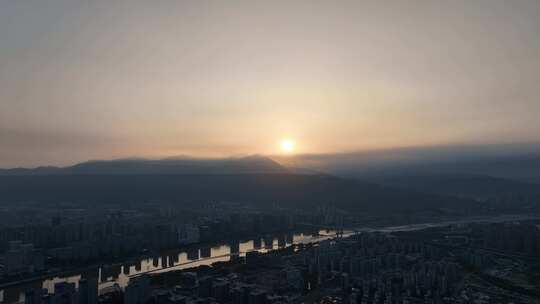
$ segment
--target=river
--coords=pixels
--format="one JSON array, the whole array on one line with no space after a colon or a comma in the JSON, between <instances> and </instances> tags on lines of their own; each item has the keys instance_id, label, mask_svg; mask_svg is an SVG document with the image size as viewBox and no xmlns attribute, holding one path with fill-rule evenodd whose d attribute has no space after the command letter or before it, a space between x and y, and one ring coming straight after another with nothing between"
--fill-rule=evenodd
<instances>
[{"instance_id":1,"label":"river","mask_svg":"<svg viewBox=\"0 0 540 304\"><path fill-rule=\"evenodd\" d=\"M75 283L77 288L79 280L84 277L98 278L98 284L100 295L117 286L123 288L128 284L130 277L146 273L156 273L208 265L222 261L230 261L231 256L245 256L246 252L254 251L265 252L275 249L288 247L294 244L304 244L317 242L335 237L336 232L332 230L321 230L316 233L297 233L281 234L246 240L223 242L212 245L192 246L167 254L150 258L145 258L128 262L102 266L84 270L72 275L64 276L55 276L11 286L0 291L0 304L24 303L24 292L29 289L44 288L53 293L55 284L59 282L66 282ZM346 231L348 235L352 231Z\"/></svg>"},{"instance_id":2,"label":"river","mask_svg":"<svg viewBox=\"0 0 540 304\"><path fill-rule=\"evenodd\" d=\"M102 294L117 286L123 288L128 284L130 277L146 273L156 273L182 269L222 262L230 261L231 256L245 256L246 252L254 251L265 252L275 249L288 247L294 244L305 244L317 242L335 237L336 231L330 230L321 230L314 234L304 233L296 233L280 234L259 238L218 243L212 245L194 246L179 250L165 255L135 260L129 262L103 266L85 270L69 276L54 276L8 287L0 291L0 304L7 304L24 302L24 292L29 289L36 288L46 288L50 293L54 292L54 284L61 282L74 282L78 288L78 281L84 277L98 278L99 293ZM540 217L524 215L507 215L492 217L470 217L458 220L398 226L370 228L365 227L343 232L345 237L358 232L386 232L411 231L443 226L479 222L499 222L533 220L538 220Z\"/></svg>"}]
</instances>

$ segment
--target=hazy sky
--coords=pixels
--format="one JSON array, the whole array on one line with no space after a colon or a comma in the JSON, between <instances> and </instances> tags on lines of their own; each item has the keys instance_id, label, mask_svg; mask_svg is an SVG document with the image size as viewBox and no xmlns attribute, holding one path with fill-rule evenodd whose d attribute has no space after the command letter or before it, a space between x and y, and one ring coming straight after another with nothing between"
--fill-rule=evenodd
<instances>
[{"instance_id":1,"label":"hazy sky","mask_svg":"<svg viewBox=\"0 0 540 304\"><path fill-rule=\"evenodd\" d=\"M188 154L210 156L277 152L281 138L296 139L299 153L323 153L405 146L462 143L489 143L535 141L540 133L540 1L473 0L453 1L191 1L156 0L148 1L0 0L0 167L31 166L42 164L67 164L87 159Z\"/></svg>"}]
</instances>

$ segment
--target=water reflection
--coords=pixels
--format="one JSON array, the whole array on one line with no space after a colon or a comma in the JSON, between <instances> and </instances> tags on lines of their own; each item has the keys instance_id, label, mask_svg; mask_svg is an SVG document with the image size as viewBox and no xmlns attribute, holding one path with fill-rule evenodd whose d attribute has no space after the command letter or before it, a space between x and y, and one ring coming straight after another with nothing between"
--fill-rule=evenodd
<instances>
[{"instance_id":1,"label":"water reflection","mask_svg":"<svg viewBox=\"0 0 540 304\"><path fill-rule=\"evenodd\" d=\"M335 235L335 231L322 230L318 233L309 233L287 234L241 241L237 240L216 244L212 246L207 245L185 249L172 254L150 257L135 261L131 261L121 264L107 265L95 269L82 271L77 275L53 277L45 280L14 286L0 291L0 303L7 303L24 302L24 292L29 289L42 287L53 293L55 284L61 282L75 283L78 288L78 283L81 278L94 277L98 278L100 294L106 293L108 289L117 287L126 288L130 277L146 273L158 273L212 264L218 262L230 261L232 256L244 257L246 252L256 250L262 252L289 246L293 244L310 243L329 238Z\"/></svg>"},{"instance_id":2,"label":"water reflection","mask_svg":"<svg viewBox=\"0 0 540 304\"><path fill-rule=\"evenodd\" d=\"M52 292L55 283L64 281L77 283L81 278L98 277L100 294L106 293L108 289L118 286L124 288L128 283L131 276L152 272L162 272L206 265L210 265L216 262L231 260L231 254L245 257L245 253L254 250L263 252L283 246L282 236L272 237L258 238L246 241L238 241L238 253L234 243L222 243L210 248L210 258L200 258L199 252L201 248L191 248L187 250L181 250L175 254L163 257L149 258L127 262L120 266L106 266L94 269L86 270L77 275L51 278L43 281L39 280L10 287L0 291L0 303L7 303L24 302L24 292L29 289L45 288ZM476 222L501 222L523 220L539 220L539 216L519 215L505 215L492 217L471 217L458 220L390 227L372 228L367 227L355 229L355 232L387 232L419 230L431 227L435 227ZM285 242L284 247L294 244L307 244L330 238L335 236L336 231L323 230L310 234L284 234ZM344 236L351 235L352 231L345 231Z\"/></svg>"}]
</instances>

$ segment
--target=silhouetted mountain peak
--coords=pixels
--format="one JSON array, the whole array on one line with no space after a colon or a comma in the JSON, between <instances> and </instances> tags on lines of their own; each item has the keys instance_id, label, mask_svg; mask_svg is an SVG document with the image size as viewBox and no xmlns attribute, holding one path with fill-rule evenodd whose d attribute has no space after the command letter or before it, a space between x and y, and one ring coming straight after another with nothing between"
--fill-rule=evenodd
<instances>
[{"instance_id":1,"label":"silhouetted mountain peak","mask_svg":"<svg viewBox=\"0 0 540 304\"><path fill-rule=\"evenodd\" d=\"M31 169L20 168L14 169L0 170L0 175L26 175L69 174L123 174L127 175L132 174L229 174L266 173L286 173L288 170L276 162L266 157L259 155L252 155L252 156L233 158L209 158L205 159L199 158L170 158L155 160L151 159L135 158L108 160L93 160L84 162L68 167L61 168L55 167L42 167Z\"/></svg>"}]
</instances>

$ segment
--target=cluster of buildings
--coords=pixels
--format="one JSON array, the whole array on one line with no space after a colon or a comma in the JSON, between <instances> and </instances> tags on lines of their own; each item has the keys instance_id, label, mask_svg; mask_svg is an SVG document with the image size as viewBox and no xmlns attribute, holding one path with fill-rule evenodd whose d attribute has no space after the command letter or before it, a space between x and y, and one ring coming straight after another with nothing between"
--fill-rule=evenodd
<instances>
[{"instance_id":1,"label":"cluster of buildings","mask_svg":"<svg viewBox=\"0 0 540 304\"><path fill-rule=\"evenodd\" d=\"M352 303L413 303L418 300L440 302L444 299L452 296L456 282L460 280L460 267L455 261L446 257L443 251L436 247L419 242L403 240L383 234L360 234L336 243L326 242L310 251L305 253L306 263L308 267L308 274L311 275L313 285L325 288L332 299Z\"/></svg>"},{"instance_id":2,"label":"cluster of buildings","mask_svg":"<svg viewBox=\"0 0 540 304\"><path fill-rule=\"evenodd\" d=\"M269 304L319 302L366 304L389 303L448 303L456 293L456 286L462 275L461 269L458 263L447 257L441 249L418 242L402 240L385 234L373 233L363 233L349 238L324 241L314 246L300 245L270 252L265 254L254 251L249 253L243 258L211 268L198 268L183 272L163 274L164 278L156 279L158 283L151 285L149 276L142 276L134 279L124 291L122 296L110 295L101 299L105 303L115 303L115 299L123 299L123 304L207 304L220 303L243 304Z\"/></svg>"},{"instance_id":3,"label":"cluster of buildings","mask_svg":"<svg viewBox=\"0 0 540 304\"><path fill-rule=\"evenodd\" d=\"M25 294L25 304L97 304L98 300L98 283L97 279L81 279L78 283L78 289L76 283L61 282L54 284L54 293L49 293L47 289L34 289L28 290Z\"/></svg>"},{"instance_id":4,"label":"cluster of buildings","mask_svg":"<svg viewBox=\"0 0 540 304\"><path fill-rule=\"evenodd\" d=\"M60 270L93 262L103 263L141 254L157 257L149 262L157 269L160 263L169 267L178 264L178 255L168 256L165 250L202 242L201 247L185 246L187 262L211 257L211 245L213 241L230 239L230 260L209 266L201 266L186 270L131 277L131 267L138 273L144 272L142 263L128 262L121 271L119 264L101 267L99 278L130 277L126 288L114 285L98 292L98 280L84 279L77 283L56 283L53 291L33 289L26 292L24 299L27 304L210 304L218 303L241 304L322 303L341 304L454 303L481 303L488 298L515 299L515 294L492 284L481 276L486 275L513 283L517 262L511 259L516 256L540 257L540 225L532 223L467 224L400 233L364 232L345 238L339 237L314 244L299 244L287 247L293 239L283 232L275 247L272 233L311 227L343 227L345 219L336 208L322 206L312 213L244 211L237 208L220 209L212 205L199 213L183 214L174 210L125 210L87 217L53 216L50 221L15 227L0 227L0 276L7 280L24 278L31 273L45 273L53 267ZM258 234L253 243L253 251L241 254L239 242L231 240ZM502 264L506 267L504 271L492 271Z\"/></svg>"},{"instance_id":5,"label":"cluster of buildings","mask_svg":"<svg viewBox=\"0 0 540 304\"><path fill-rule=\"evenodd\" d=\"M98 213L73 212L65 216L53 215L47 221L40 219L20 226L0 227L0 278L23 274L30 274L53 268L60 269L92 263L104 263L123 258L149 254L156 254L162 251L200 242L210 242L285 231L292 231L302 224L314 225L331 220L330 213L335 211L322 210L313 214L297 213L281 210L264 212L253 210L241 211L221 206L223 211L218 213L218 208L207 208L196 213L185 214L176 210L148 210L143 208L130 210L115 210Z\"/></svg>"},{"instance_id":6,"label":"cluster of buildings","mask_svg":"<svg viewBox=\"0 0 540 304\"><path fill-rule=\"evenodd\" d=\"M121 299L124 304L207 304L220 303L243 304L270 304L314 302L350 303L359 304L392 303L440 303L451 298L456 293L456 285L462 276L460 266L454 261L447 258L442 250L422 243L403 240L384 234L374 233L364 233L344 239L338 239L321 242L317 245L300 245L273 251L265 254L256 251L250 252L244 257L210 268L196 268L188 271L162 274L160 278L152 278L158 283L150 284L151 278L143 275L133 280L120 296L111 295L102 298L103 304L112 303Z\"/></svg>"},{"instance_id":7,"label":"cluster of buildings","mask_svg":"<svg viewBox=\"0 0 540 304\"><path fill-rule=\"evenodd\" d=\"M508 222L504 223L495 223L487 225L474 225L473 227L472 236L482 240L482 246L485 248L499 250L499 251L523 254L533 256L540 256L540 229L537 224L529 223Z\"/></svg>"},{"instance_id":8,"label":"cluster of buildings","mask_svg":"<svg viewBox=\"0 0 540 304\"><path fill-rule=\"evenodd\" d=\"M60 267L88 263L94 261L105 261L124 256L132 256L140 253L145 250L158 250L175 247L179 244L179 237L174 224L135 212L127 212L108 215L104 217L72 218L54 217L50 224L31 225L0 230L0 263L6 268L11 268L19 263L28 264L27 258L28 254L23 255L21 262L16 260L16 252L35 250L31 257L35 259L39 257L36 267L18 271L31 273L43 270L47 266L56 266ZM8 270L3 273L8 276L16 273ZM15 249L12 244L23 243Z\"/></svg>"},{"instance_id":9,"label":"cluster of buildings","mask_svg":"<svg viewBox=\"0 0 540 304\"><path fill-rule=\"evenodd\" d=\"M0 278L2 275L9 276L19 275L42 271L45 269L45 258L42 250L34 248L34 245L30 243L24 243L21 241L10 241L7 250L4 255L3 260L3 265L0 265Z\"/></svg>"},{"instance_id":10,"label":"cluster of buildings","mask_svg":"<svg viewBox=\"0 0 540 304\"><path fill-rule=\"evenodd\" d=\"M464 243L447 238L448 234L456 236L456 229L441 228L439 233L397 234L374 232L357 234L344 238L339 237L314 244L299 244L268 251L264 253L255 250L240 256L235 256L229 261L187 269L156 274L145 274L130 278L129 284L123 289L117 286L95 298L98 289L87 280L80 281L78 290L74 284L58 283L53 294L36 291L27 291L26 304L213 304L221 303L234 304L283 304L287 303L358 304L467 303L535 303L533 298L506 289L483 277L483 273L495 263L490 255L474 247L484 242L479 240L475 230L468 227L458 232L467 236L468 241ZM185 238L194 227L186 226ZM482 227L483 232L489 231L490 227Z\"/></svg>"}]
</instances>

